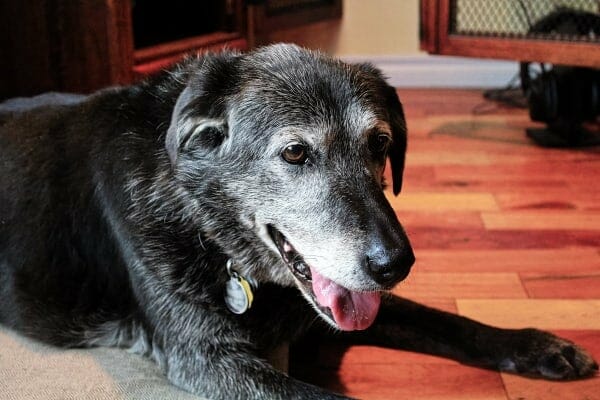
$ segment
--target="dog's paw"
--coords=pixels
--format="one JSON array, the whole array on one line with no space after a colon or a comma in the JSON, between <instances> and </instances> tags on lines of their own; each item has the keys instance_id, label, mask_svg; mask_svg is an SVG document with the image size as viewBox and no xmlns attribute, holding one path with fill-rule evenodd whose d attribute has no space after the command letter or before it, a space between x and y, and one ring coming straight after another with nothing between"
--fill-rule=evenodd
<instances>
[{"instance_id":1,"label":"dog's paw","mask_svg":"<svg viewBox=\"0 0 600 400\"><path fill-rule=\"evenodd\" d=\"M499 363L500 370L512 372L554 380L568 380L588 377L598 372L598 365L588 352L571 342L549 333L533 329L525 329L513 332L510 342L512 350L510 354Z\"/></svg>"}]
</instances>

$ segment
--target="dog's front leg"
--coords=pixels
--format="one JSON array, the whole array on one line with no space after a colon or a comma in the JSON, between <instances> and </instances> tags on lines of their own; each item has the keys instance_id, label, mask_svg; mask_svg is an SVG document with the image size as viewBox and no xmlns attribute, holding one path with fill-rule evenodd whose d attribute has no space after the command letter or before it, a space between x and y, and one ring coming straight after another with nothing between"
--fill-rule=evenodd
<instances>
[{"instance_id":1,"label":"dog's front leg","mask_svg":"<svg viewBox=\"0 0 600 400\"><path fill-rule=\"evenodd\" d=\"M221 331L202 339L178 337L177 344L170 344L164 350L167 377L175 385L193 393L215 400L282 399L320 399L349 399L347 398L297 380L275 369L265 361L254 354L250 345L242 340L229 338Z\"/></svg>"},{"instance_id":2,"label":"dog's front leg","mask_svg":"<svg viewBox=\"0 0 600 400\"><path fill-rule=\"evenodd\" d=\"M353 333L360 342L432 354L454 359L464 363L494 369L558 380L574 379L589 376L598 370L598 365L587 352L568 340L562 339L550 333L534 329L511 330L498 328L482 324L467 318L437 310L394 296L389 296L382 300L382 307L374 325L365 331Z\"/></svg>"}]
</instances>

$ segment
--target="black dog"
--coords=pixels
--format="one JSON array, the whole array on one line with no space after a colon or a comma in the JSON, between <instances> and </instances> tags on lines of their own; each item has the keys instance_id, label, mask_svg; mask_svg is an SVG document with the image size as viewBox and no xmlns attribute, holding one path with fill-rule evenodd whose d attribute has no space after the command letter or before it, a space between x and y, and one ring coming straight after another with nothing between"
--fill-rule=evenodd
<instances>
[{"instance_id":1,"label":"black dog","mask_svg":"<svg viewBox=\"0 0 600 400\"><path fill-rule=\"evenodd\" d=\"M341 397L298 381L270 367L264 357L279 344L300 337L311 325L341 338L446 356L471 364L554 379L569 379L590 375L598 367L589 355L572 343L538 330L502 330L410 302L384 293L407 276L414 259L408 240L383 194L383 168L389 155L395 195L400 191L406 141L405 123L399 99L377 70L368 65L350 65L289 45L275 45L247 54L226 53L190 59L161 76L135 86L109 89L70 104L48 106L0 116L0 322L29 335L60 346L128 346L155 359L176 386L216 399L324 399Z\"/></svg>"}]
</instances>

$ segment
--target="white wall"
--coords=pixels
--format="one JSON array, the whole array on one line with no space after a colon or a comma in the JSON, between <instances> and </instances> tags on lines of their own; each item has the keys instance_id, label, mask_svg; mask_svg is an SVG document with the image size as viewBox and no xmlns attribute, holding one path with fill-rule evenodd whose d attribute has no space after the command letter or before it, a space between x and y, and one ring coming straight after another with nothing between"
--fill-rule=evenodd
<instances>
[{"instance_id":1,"label":"white wall","mask_svg":"<svg viewBox=\"0 0 600 400\"><path fill-rule=\"evenodd\" d=\"M336 47L334 49L334 54L338 56L354 55L399 55L403 54L414 55L420 53L419 46L419 0L343 0L343 15Z\"/></svg>"},{"instance_id":2,"label":"white wall","mask_svg":"<svg viewBox=\"0 0 600 400\"><path fill-rule=\"evenodd\" d=\"M306 47L324 50L337 56L372 55L384 55L419 54L419 0L343 0L343 14L341 20L321 22L294 28L276 31L268 34L266 39L270 42L294 42Z\"/></svg>"}]
</instances>

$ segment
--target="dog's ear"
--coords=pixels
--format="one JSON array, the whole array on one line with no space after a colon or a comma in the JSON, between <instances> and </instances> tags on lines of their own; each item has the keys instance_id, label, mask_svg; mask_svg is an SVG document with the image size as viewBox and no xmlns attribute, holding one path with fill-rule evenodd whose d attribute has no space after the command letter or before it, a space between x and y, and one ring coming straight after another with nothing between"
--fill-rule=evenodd
<instances>
[{"instance_id":1,"label":"dog's ear","mask_svg":"<svg viewBox=\"0 0 600 400\"><path fill-rule=\"evenodd\" d=\"M232 67L237 55L206 55L198 70L194 71L187 84L179 95L172 112L170 124L167 130L165 141L165 145L171 164L175 166L180 155L187 150L200 148L213 149L219 146L228 136L228 129L226 119L226 93L231 92L231 87L234 83L234 73Z\"/></svg>"},{"instance_id":2,"label":"dog's ear","mask_svg":"<svg viewBox=\"0 0 600 400\"><path fill-rule=\"evenodd\" d=\"M403 109L395 88L386 84L385 93L385 100L392 132L392 145L388 152L392 171L393 185L393 189L394 195L398 195L401 190L407 144L407 135L406 124Z\"/></svg>"}]
</instances>

